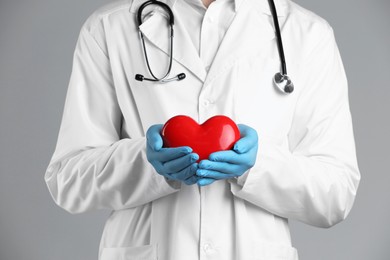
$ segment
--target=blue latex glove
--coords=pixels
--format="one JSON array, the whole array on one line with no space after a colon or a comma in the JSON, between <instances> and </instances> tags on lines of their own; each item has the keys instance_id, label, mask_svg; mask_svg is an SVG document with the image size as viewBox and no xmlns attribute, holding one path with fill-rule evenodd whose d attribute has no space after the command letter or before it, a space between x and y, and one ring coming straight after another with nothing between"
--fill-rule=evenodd
<instances>
[{"instance_id":1,"label":"blue latex glove","mask_svg":"<svg viewBox=\"0 0 390 260\"><path fill-rule=\"evenodd\" d=\"M208 160L204 160L200 161L196 173L200 178L197 183L201 186L209 185L216 180L238 177L242 175L255 164L258 147L258 136L256 130L243 124L239 124L238 127L240 131L241 138L235 143L232 150L214 152L209 156Z\"/></svg>"},{"instance_id":2,"label":"blue latex glove","mask_svg":"<svg viewBox=\"0 0 390 260\"><path fill-rule=\"evenodd\" d=\"M152 125L147 131L146 135L147 143L146 154L148 160L159 174L169 179L183 182L188 185L196 184L199 178L196 175L196 171L198 167L198 163L195 162L199 159L199 154L192 153L192 149L187 146L172 148L163 148L163 141L160 133L163 126L161 123L156 125Z\"/></svg>"}]
</instances>

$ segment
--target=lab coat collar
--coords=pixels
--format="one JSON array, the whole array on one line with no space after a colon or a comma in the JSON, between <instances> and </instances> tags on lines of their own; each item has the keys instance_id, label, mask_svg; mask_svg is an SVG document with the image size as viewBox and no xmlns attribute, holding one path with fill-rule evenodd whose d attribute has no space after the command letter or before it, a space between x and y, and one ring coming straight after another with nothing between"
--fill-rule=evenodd
<instances>
[{"instance_id":1,"label":"lab coat collar","mask_svg":"<svg viewBox=\"0 0 390 260\"><path fill-rule=\"evenodd\" d=\"M267 0L243 0L243 4L240 8L240 12L238 12L227 31L212 63L210 69L204 82L205 87L206 86L220 75L222 70L226 70L230 66L242 57L246 56L250 53L257 53L258 50L265 49L271 40L275 40L275 34L273 22L271 17L271 12L269 8ZM278 9L278 16L282 16L279 20L281 29L283 34L284 21L287 15L290 10L288 0L275 0L275 4ZM239 35L252 35L252 39L244 39ZM250 10L257 10L258 17L255 15L247 15L250 14L255 14Z\"/></svg>"},{"instance_id":2,"label":"lab coat collar","mask_svg":"<svg viewBox=\"0 0 390 260\"><path fill-rule=\"evenodd\" d=\"M139 6L143 4L143 3L147 1L148 0L133 0L130 7L130 12L132 13L136 13L138 10ZM165 3L172 9L174 5L177 0L158 0Z\"/></svg>"},{"instance_id":3,"label":"lab coat collar","mask_svg":"<svg viewBox=\"0 0 390 260\"><path fill-rule=\"evenodd\" d=\"M286 16L288 14L290 6L290 0L274 0L275 6L276 6L277 16L280 17ZM268 0L255 0L257 1L252 1L252 2L254 6L259 12L272 16L272 13L269 4Z\"/></svg>"},{"instance_id":4,"label":"lab coat collar","mask_svg":"<svg viewBox=\"0 0 390 260\"><path fill-rule=\"evenodd\" d=\"M244 0L215 0L218 1L229 1L233 2L234 6L234 8L235 12L237 12L240 6L243 1ZM202 7L206 10L206 7L203 5L202 0L184 0L190 2L191 2L196 5ZM174 0L176 1L178 0Z\"/></svg>"},{"instance_id":5,"label":"lab coat collar","mask_svg":"<svg viewBox=\"0 0 390 260\"><path fill-rule=\"evenodd\" d=\"M272 15L269 5L268 0L255 0L257 1L252 1L253 4L256 9L262 13L269 15ZM274 0L278 16L284 16L288 13L289 1L291 0ZM131 5L130 8L130 12L135 13L136 13L140 5L146 1L147 0L133 0ZM159 0L163 2L164 2L172 9L174 6L177 0ZM238 10L241 5L245 0L234 0L235 4L235 11L237 12Z\"/></svg>"},{"instance_id":6,"label":"lab coat collar","mask_svg":"<svg viewBox=\"0 0 390 260\"><path fill-rule=\"evenodd\" d=\"M249 43L253 41L237 41L237 36L244 26L246 29L251 28L251 32L261 33L261 41L264 42L274 39L275 35L271 17L266 17L271 15L270 9L268 5L268 0L236 0L241 2L237 7L247 9L244 13L238 12L226 34L219 48L209 71L207 72L202 61L193 45L189 35L181 22L175 22L175 42L181 42L180 46L174 43L174 51L173 58L188 69L201 81L205 84L214 78L225 65L231 63L243 54L251 50L256 50L261 44L261 42ZM166 18L159 12L155 12L152 16L142 23L140 29L147 39L159 49L169 55L169 43L167 34L161 32L161 26ZM274 0L278 12L278 16L286 16L289 10L289 0ZM252 9L257 10L257 13L267 19L258 19L248 22L245 13ZM137 12L138 8L145 0L134 0L129 11L135 13ZM176 1L181 0L160 0L167 4L172 8ZM280 28L283 29L283 23Z\"/></svg>"}]
</instances>

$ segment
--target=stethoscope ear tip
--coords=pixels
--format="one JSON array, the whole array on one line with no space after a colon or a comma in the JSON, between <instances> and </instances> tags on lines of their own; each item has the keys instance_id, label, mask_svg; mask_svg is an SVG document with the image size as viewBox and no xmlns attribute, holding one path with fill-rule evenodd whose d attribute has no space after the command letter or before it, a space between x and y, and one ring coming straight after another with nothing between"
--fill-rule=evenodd
<instances>
[{"instance_id":1,"label":"stethoscope ear tip","mask_svg":"<svg viewBox=\"0 0 390 260\"><path fill-rule=\"evenodd\" d=\"M178 80L181 80L186 78L186 74L185 73L181 73L177 75Z\"/></svg>"},{"instance_id":2,"label":"stethoscope ear tip","mask_svg":"<svg viewBox=\"0 0 390 260\"><path fill-rule=\"evenodd\" d=\"M135 76L135 80L139 81L143 81L144 80L144 76L140 74L136 74Z\"/></svg>"}]
</instances>

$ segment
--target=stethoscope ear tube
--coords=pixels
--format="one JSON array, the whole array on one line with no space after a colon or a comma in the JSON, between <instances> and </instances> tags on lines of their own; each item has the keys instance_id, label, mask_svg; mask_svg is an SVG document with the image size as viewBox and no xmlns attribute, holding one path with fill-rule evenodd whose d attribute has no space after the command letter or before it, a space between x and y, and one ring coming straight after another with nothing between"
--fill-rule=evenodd
<instances>
[{"instance_id":1,"label":"stethoscope ear tube","mask_svg":"<svg viewBox=\"0 0 390 260\"><path fill-rule=\"evenodd\" d=\"M177 75L176 76L169 79L162 79L162 80L146 78L142 75L141 74L137 74L135 75L135 79L138 81L144 81L144 80L157 82L158 81L162 81L160 82L164 83L176 80L182 80L186 78L186 74L185 73L181 73Z\"/></svg>"},{"instance_id":2,"label":"stethoscope ear tube","mask_svg":"<svg viewBox=\"0 0 390 260\"><path fill-rule=\"evenodd\" d=\"M173 13L169 6L165 3L154 0L149 0L151 1L147 1L140 6L137 13L137 17L138 27L140 27L142 23L142 12L144 8L150 5L156 5L162 7L168 14L168 20L170 28L170 46L169 65L168 69L166 73L163 77L159 78L154 75L151 69L146 49L143 33L139 29L139 33L146 63L150 74L154 78L147 78L140 74L135 74L135 79L138 81L144 81L144 80L156 82L164 83L176 80L183 80L186 76L183 72L171 78L167 78L171 72L173 55L173 43L174 31L173 27L174 23L174 18Z\"/></svg>"},{"instance_id":3,"label":"stethoscope ear tube","mask_svg":"<svg viewBox=\"0 0 390 260\"><path fill-rule=\"evenodd\" d=\"M174 24L174 16L172 11L170 7L166 4L162 2L155 0L151 0L144 2L139 8L137 14L137 19L138 25L139 27L142 23L142 13L144 9L145 8L150 5L157 5L164 9L168 14L169 18L169 24L173 26Z\"/></svg>"}]
</instances>

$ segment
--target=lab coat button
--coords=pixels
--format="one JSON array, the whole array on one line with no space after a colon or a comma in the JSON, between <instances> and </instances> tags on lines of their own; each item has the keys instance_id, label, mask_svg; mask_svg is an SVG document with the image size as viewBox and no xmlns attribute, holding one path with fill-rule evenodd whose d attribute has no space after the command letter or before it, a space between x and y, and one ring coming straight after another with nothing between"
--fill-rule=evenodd
<instances>
[{"instance_id":1,"label":"lab coat button","mask_svg":"<svg viewBox=\"0 0 390 260\"><path fill-rule=\"evenodd\" d=\"M206 66L205 69L207 72L210 70L210 66Z\"/></svg>"},{"instance_id":2,"label":"lab coat button","mask_svg":"<svg viewBox=\"0 0 390 260\"><path fill-rule=\"evenodd\" d=\"M204 99L203 104L205 107L209 106L210 102L209 100L205 100Z\"/></svg>"},{"instance_id":3,"label":"lab coat button","mask_svg":"<svg viewBox=\"0 0 390 260\"><path fill-rule=\"evenodd\" d=\"M212 250L212 248L210 244L204 244L203 249L206 253L210 253Z\"/></svg>"}]
</instances>

